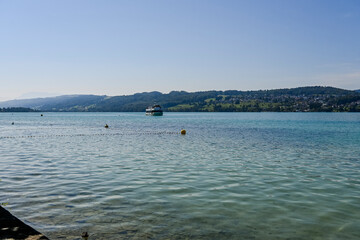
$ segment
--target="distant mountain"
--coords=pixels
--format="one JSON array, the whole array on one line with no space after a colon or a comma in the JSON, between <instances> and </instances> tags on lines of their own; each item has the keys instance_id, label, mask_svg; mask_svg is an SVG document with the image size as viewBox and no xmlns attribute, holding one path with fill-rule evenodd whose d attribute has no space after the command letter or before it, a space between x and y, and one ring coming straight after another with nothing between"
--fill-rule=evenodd
<instances>
[{"instance_id":1,"label":"distant mountain","mask_svg":"<svg viewBox=\"0 0 360 240\"><path fill-rule=\"evenodd\" d=\"M71 111L70 109L74 108L73 111L86 111L85 106L95 104L104 99L107 96L87 95L66 95L62 96L42 98L26 99L4 101L6 102L0 102L0 107L22 107L45 111ZM81 108L84 107L84 109Z\"/></svg>"},{"instance_id":2,"label":"distant mountain","mask_svg":"<svg viewBox=\"0 0 360 240\"><path fill-rule=\"evenodd\" d=\"M41 92L27 92L29 93L25 93L15 99L23 99L40 98L45 98L50 97L61 96L62 94L55 93Z\"/></svg>"},{"instance_id":3,"label":"distant mountain","mask_svg":"<svg viewBox=\"0 0 360 240\"><path fill-rule=\"evenodd\" d=\"M213 91L195 92L175 91L165 94L158 92L148 92L125 96L72 95L67 95L56 97L19 100L13 100L0 103L0 107L24 107L44 111L75 111L98 112L144 112L146 107L155 103L160 104L165 111L188 111L211 112L248 112L271 111L279 112L306 111L360 111L360 92L353 91L330 87L324 87L316 86L314 87L303 87L287 89L248 91L226 90L228 91Z\"/></svg>"}]
</instances>

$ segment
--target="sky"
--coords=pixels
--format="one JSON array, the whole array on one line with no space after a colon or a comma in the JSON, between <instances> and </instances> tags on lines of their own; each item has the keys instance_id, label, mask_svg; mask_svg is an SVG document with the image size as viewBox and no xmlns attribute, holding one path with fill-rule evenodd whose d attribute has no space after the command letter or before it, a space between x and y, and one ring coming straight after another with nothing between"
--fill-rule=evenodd
<instances>
[{"instance_id":1,"label":"sky","mask_svg":"<svg viewBox=\"0 0 360 240\"><path fill-rule=\"evenodd\" d=\"M245 90L288 88L303 86L330 86L348 89L360 89L360 1L356 0L200 0L132 0L0 0L0 100L71 94L127 95L139 92L159 91L165 93L172 91Z\"/></svg>"}]
</instances>

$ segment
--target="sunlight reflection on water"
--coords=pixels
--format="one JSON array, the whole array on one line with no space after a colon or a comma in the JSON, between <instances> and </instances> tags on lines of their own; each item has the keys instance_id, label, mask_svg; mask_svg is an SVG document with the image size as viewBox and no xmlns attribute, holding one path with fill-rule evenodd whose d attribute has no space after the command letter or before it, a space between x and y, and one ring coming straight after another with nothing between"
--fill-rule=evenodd
<instances>
[{"instance_id":1,"label":"sunlight reflection on water","mask_svg":"<svg viewBox=\"0 0 360 240\"><path fill-rule=\"evenodd\" d=\"M143 113L47 113L42 119L36 113L0 114L0 183L1 201L9 202L7 208L19 217L28 221L52 239L80 239L81 232L88 231L91 239L147 238L166 239L354 239L360 238L360 137L360 114L304 113L167 113L162 117L145 117ZM188 130L185 137L178 134L181 128ZM109 124L109 130L103 127L105 123Z\"/></svg>"}]
</instances>

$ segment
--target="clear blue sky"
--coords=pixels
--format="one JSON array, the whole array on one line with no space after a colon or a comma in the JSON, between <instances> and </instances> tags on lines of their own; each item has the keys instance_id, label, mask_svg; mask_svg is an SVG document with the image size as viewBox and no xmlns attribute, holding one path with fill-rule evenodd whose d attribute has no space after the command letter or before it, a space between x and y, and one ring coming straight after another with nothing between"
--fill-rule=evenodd
<instances>
[{"instance_id":1,"label":"clear blue sky","mask_svg":"<svg viewBox=\"0 0 360 240\"><path fill-rule=\"evenodd\" d=\"M348 89L360 89L360 0L280 0L234 0L176 0L113 0L61 0L57 1L41 0L0 0L0 100L16 98L26 93L37 92L63 94L95 94L120 95L148 91L168 92L174 90L196 91L203 90L247 90L285 88L314 85L332 86Z\"/></svg>"}]
</instances>

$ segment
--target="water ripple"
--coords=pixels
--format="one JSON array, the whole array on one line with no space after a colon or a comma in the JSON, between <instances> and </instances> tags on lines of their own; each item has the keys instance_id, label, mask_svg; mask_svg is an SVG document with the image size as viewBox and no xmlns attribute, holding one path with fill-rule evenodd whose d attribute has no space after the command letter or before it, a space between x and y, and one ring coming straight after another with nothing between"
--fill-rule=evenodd
<instances>
[{"instance_id":1,"label":"water ripple","mask_svg":"<svg viewBox=\"0 0 360 240\"><path fill-rule=\"evenodd\" d=\"M360 210L360 115L348 114L244 114L239 113L229 114L167 114L160 118L146 117L138 113L78 113L49 113L47 118L39 118L36 113L0 115L0 181L1 202L9 202L8 208L18 216L27 221L53 239L80 239L81 232L88 231L92 239L360 239ZM185 137L177 134L180 128L186 128L188 133ZM16 124L12 126L8 124L10 116ZM102 128L105 122L111 125L109 129Z\"/></svg>"}]
</instances>

